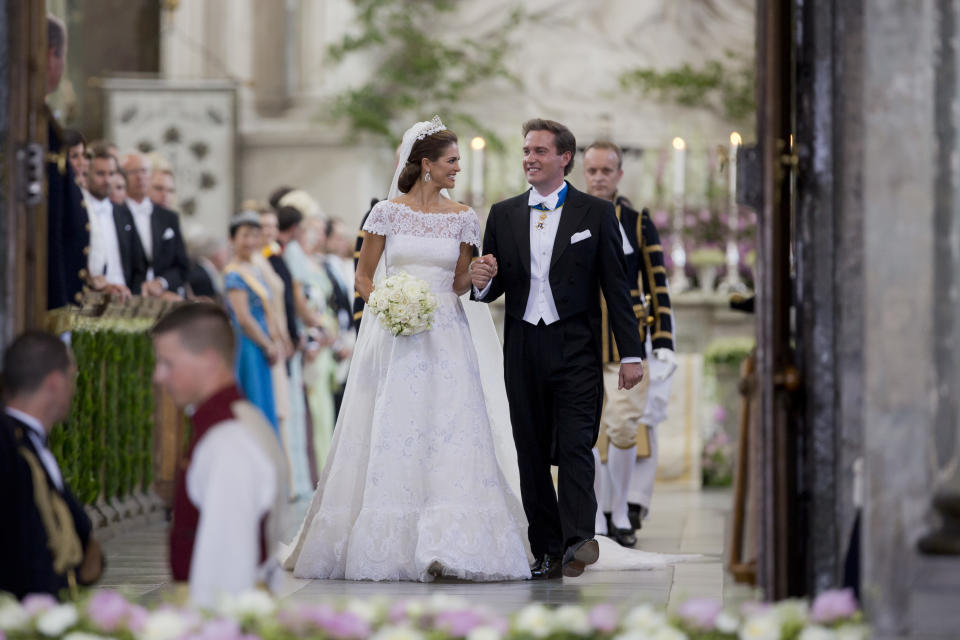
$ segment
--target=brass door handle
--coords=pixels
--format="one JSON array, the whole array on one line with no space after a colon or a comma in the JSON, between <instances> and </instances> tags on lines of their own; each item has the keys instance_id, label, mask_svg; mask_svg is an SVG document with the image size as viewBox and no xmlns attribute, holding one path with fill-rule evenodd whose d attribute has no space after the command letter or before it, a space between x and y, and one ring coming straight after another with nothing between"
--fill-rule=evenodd
<instances>
[{"instance_id":1,"label":"brass door handle","mask_svg":"<svg viewBox=\"0 0 960 640\"><path fill-rule=\"evenodd\" d=\"M788 365L773 375L773 381L775 386L784 388L786 390L792 392L800 389L801 379L800 374L797 368L792 365Z\"/></svg>"}]
</instances>

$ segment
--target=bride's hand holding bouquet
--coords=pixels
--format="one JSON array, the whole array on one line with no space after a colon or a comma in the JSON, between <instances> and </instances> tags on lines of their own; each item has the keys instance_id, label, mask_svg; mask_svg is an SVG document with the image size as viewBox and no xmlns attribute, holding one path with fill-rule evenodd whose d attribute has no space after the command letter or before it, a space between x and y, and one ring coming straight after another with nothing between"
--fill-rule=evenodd
<instances>
[{"instance_id":1,"label":"bride's hand holding bouquet","mask_svg":"<svg viewBox=\"0 0 960 640\"><path fill-rule=\"evenodd\" d=\"M400 272L388 278L371 292L367 304L376 314L382 325L394 335L413 335L431 329L434 314L438 304L436 296L431 292L428 284L423 280L404 272Z\"/></svg>"}]
</instances>

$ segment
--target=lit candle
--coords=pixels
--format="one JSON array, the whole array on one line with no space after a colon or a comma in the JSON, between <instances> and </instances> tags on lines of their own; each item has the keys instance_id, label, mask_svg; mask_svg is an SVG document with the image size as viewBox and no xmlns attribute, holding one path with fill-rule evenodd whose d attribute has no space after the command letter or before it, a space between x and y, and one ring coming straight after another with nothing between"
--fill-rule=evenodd
<instances>
[{"instance_id":1,"label":"lit candle","mask_svg":"<svg viewBox=\"0 0 960 640\"><path fill-rule=\"evenodd\" d=\"M673 291L680 292L690 287L685 272L686 256L683 244L684 209L685 153L686 142L681 137L675 137L672 142L673 150L673 185L674 207L674 219L671 256L674 270L672 281Z\"/></svg>"},{"instance_id":2,"label":"lit candle","mask_svg":"<svg viewBox=\"0 0 960 640\"><path fill-rule=\"evenodd\" d=\"M479 206L483 204L484 178L483 153L484 155L485 142L484 138L477 136L472 139L470 144L472 152L470 161L471 167L471 188L474 206Z\"/></svg>"},{"instance_id":3,"label":"lit candle","mask_svg":"<svg viewBox=\"0 0 960 640\"><path fill-rule=\"evenodd\" d=\"M739 230L739 219L736 198L737 168L737 151L742 142L742 137L735 131L730 134L730 144L728 166L728 191L729 195L728 204L728 222L729 226L726 253L727 273L723 285L728 290L735 289L740 286L739 271L739 251L737 241Z\"/></svg>"}]
</instances>

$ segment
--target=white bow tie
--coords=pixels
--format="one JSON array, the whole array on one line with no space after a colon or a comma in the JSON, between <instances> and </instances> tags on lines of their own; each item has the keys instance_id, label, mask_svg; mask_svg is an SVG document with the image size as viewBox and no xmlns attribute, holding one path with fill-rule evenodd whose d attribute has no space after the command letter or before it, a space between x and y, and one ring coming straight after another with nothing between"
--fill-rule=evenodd
<instances>
[{"instance_id":1,"label":"white bow tie","mask_svg":"<svg viewBox=\"0 0 960 640\"><path fill-rule=\"evenodd\" d=\"M555 207L557 200L557 194L553 194L552 196L541 196L535 189L531 189L528 202L528 206L533 207L544 203L548 209L556 208Z\"/></svg>"}]
</instances>

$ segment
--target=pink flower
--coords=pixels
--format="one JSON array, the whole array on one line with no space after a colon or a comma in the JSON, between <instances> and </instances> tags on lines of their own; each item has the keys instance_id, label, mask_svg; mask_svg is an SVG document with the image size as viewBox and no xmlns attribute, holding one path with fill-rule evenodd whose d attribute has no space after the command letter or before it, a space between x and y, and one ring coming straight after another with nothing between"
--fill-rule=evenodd
<instances>
[{"instance_id":1,"label":"pink flower","mask_svg":"<svg viewBox=\"0 0 960 640\"><path fill-rule=\"evenodd\" d=\"M21 604L23 608L30 616L34 616L42 612L52 608L58 604L57 600L48 594L35 593L27 595L23 600Z\"/></svg>"},{"instance_id":2,"label":"pink flower","mask_svg":"<svg viewBox=\"0 0 960 640\"><path fill-rule=\"evenodd\" d=\"M852 617L859 609L858 604L852 590L848 589L836 590L826 590L815 598L811 608L811 619L819 623L830 623Z\"/></svg>"},{"instance_id":3,"label":"pink flower","mask_svg":"<svg viewBox=\"0 0 960 640\"><path fill-rule=\"evenodd\" d=\"M761 614L770 608L769 603L748 601L741 606L740 611L742 616L748 618Z\"/></svg>"},{"instance_id":4,"label":"pink flower","mask_svg":"<svg viewBox=\"0 0 960 640\"><path fill-rule=\"evenodd\" d=\"M697 217L692 214L688 214L684 216L684 223L686 227L690 228L694 227L697 223Z\"/></svg>"},{"instance_id":5,"label":"pink flower","mask_svg":"<svg viewBox=\"0 0 960 640\"><path fill-rule=\"evenodd\" d=\"M398 624L407 620L407 603L401 600L393 603L388 613L388 618L391 623Z\"/></svg>"},{"instance_id":6,"label":"pink flower","mask_svg":"<svg viewBox=\"0 0 960 640\"><path fill-rule=\"evenodd\" d=\"M669 222L669 216L667 212L663 210L659 210L653 213L653 221L655 225L658 229L662 229L666 228Z\"/></svg>"},{"instance_id":7,"label":"pink flower","mask_svg":"<svg viewBox=\"0 0 960 640\"><path fill-rule=\"evenodd\" d=\"M607 604L599 604L590 611L589 616L590 624L594 629L603 633L612 633L618 628L618 614L617 610L613 605Z\"/></svg>"},{"instance_id":8,"label":"pink flower","mask_svg":"<svg viewBox=\"0 0 960 640\"><path fill-rule=\"evenodd\" d=\"M97 592L89 601L87 607L88 616L102 631L112 632L121 628L131 615L132 608L125 598L115 591L106 590Z\"/></svg>"},{"instance_id":9,"label":"pink flower","mask_svg":"<svg viewBox=\"0 0 960 640\"><path fill-rule=\"evenodd\" d=\"M241 630L239 623L233 620L225 619L219 619L206 622L198 633L191 637L195 640L241 640L245 637Z\"/></svg>"},{"instance_id":10,"label":"pink flower","mask_svg":"<svg viewBox=\"0 0 960 640\"><path fill-rule=\"evenodd\" d=\"M704 222L709 222L712 218L712 213L707 209L705 208L700 211L699 216L700 220Z\"/></svg>"},{"instance_id":11,"label":"pink flower","mask_svg":"<svg viewBox=\"0 0 960 640\"><path fill-rule=\"evenodd\" d=\"M713 418L715 422L721 423L725 421L727 416L726 409L721 405L716 405L714 411Z\"/></svg>"},{"instance_id":12,"label":"pink flower","mask_svg":"<svg viewBox=\"0 0 960 640\"><path fill-rule=\"evenodd\" d=\"M714 629L717 618L722 611L723 607L722 603L716 600L707 598L696 598L685 602L678 608L678 616L690 625L695 628L708 631Z\"/></svg>"},{"instance_id":13,"label":"pink flower","mask_svg":"<svg viewBox=\"0 0 960 640\"><path fill-rule=\"evenodd\" d=\"M483 617L478 613L474 611L464 609L464 610L445 611L436 615L434 623L435 628L446 632L455 637L464 637L470 633L474 628L484 625L485 621Z\"/></svg>"},{"instance_id":14,"label":"pink flower","mask_svg":"<svg viewBox=\"0 0 960 640\"><path fill-rule=\"evenodd\" d=\"M129 609L127 620L127 625L130 631L137 633L141 632L145 627L149 614L146 608L139 605L131 605Z\"/></svg>"}]
</instances>

